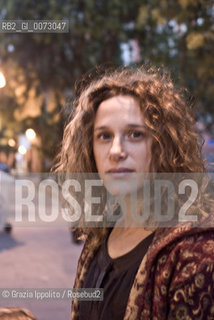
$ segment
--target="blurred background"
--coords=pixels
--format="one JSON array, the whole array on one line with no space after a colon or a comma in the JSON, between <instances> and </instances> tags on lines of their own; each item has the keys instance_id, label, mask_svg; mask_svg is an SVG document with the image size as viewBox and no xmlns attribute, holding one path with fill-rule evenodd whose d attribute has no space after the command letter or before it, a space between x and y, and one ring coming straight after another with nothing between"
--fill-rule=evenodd
<instances>
[{"instance_id":1,"label":"blurred background","mask_svg":"<svg viewBox=\"0 0 214 320\"><path fill-rule=\"evenodd\" d=\"M191 92L198 123L198 130L203 133L205 140L204 151L209 162L213 161L214 139L214 128L213 123L214 111L214 0L71 0L0 0L0 20L31 20L69 20L69 33L0 33L0 162L17 172L41 172L48 171L59 148L65 121L72 110L71 104L64 108L74 98L74 85L83 75L92 71L98 65L111 66L132 65L137 66L143 63L150 63L156 66L163 66L172 73L173 78L177 84L187 88Z\"/></svg>"}]
</instances>

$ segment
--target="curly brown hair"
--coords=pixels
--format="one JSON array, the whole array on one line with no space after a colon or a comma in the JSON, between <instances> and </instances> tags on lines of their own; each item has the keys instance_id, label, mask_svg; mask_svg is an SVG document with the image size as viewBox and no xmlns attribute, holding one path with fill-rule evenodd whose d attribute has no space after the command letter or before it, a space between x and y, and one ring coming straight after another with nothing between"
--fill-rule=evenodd
<instances>
[{"instance_id":1,"label":"curly brown hair","mask_svg":"<svg viewBox=\"0 0 214 320\"><path fill-rule=\"evenodd\" d=\"M94 80L82 90L80 94L73 104L74 112L69 122L65 128L61 149L56 166L58 172L97 172L96 166L93 153L93 125L97 109L102 101L117 95L130 95L137 99L145 120L145 124L153 139L151 149L152 155L151 168L155 168L155 172L205 172L204 161L201 155L201 147L200 138L195 129L195 121L193 117L190 113L189 103L187 101L184 90L176 88L168 74L154 69L141 68L137 70L129 68L104 74L102 77Z\"/></svg>"},{"instance_id":2,"label":"curly brown hair","mask_svg":"<svg viewBox=\"0 0 214 320\"><path fill-rule=\"evenodd\" d=\"M93 128L96 112L101 102L116 95L129 95L135 98L138 102L144 118L146 128L152 138L150 172L205 172L205 163L201 153L201 149L202 145L200 137L195 128L195 121L190 111L190 104L186 96L186 91L176 87L168 74L162 71L151 68L142 67L137 70L130 68L108 72L92 81L81 90L73 105L74 111L70 120L65 128L61 151L58 157L58 161L54 170L58 172L77 173L97 172L93 151ZM101 230L95 228L92 233L99 233Z\"/></svg>"}]
</instances>

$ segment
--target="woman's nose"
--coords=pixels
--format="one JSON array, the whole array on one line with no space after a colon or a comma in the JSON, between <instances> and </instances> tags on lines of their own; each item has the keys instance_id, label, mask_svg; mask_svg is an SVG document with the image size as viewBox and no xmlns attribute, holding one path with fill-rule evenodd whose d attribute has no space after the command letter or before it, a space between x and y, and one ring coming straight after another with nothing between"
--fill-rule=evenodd
<instances>
[{"instance_id":1,"label":"woman's nose","mask_svg":"<svg viewBox=\"0 0 214 320\"><path fill-rule=\"evenodd\" d=\"M117 161L123 159L125 159L127 156L126 148L125 147L124 142L123 142L121 137L115 137L112 142L112 143L110 151L110 158L113 160Z\"/></svg>"}]
</instances>

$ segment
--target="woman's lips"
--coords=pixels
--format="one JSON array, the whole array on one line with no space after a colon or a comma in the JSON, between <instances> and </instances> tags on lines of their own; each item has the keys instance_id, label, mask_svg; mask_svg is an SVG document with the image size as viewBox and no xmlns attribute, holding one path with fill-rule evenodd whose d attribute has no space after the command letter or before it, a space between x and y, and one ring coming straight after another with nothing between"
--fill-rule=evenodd
<instances>
[{"instance_id":1,"label":"woman's lips","mask_svg":"<svg viewBox=\"0 0 214 320\"><path fill-rule=\"evenodd\" d=\"M113 168L107 171L108 176L110 176L116 178L121 178L129 176L130 174L134 172L134 170L127 168Z\"/></svg>"}]
</instances>

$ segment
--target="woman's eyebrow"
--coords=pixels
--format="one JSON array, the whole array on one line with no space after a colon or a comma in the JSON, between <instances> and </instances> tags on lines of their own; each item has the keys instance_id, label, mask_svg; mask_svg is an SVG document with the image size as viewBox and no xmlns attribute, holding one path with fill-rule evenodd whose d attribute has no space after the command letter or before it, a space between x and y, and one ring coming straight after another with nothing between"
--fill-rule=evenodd
<instances>
[{"instance_id":1,"label":"woman's eyebrow","mask_svg":"<svg viewBox=\"0 0 214 320\"><path fill-rule=\"evenodd\" d=\"M140 124L136 124L130 123L132 124L127 124L127 127L136 128L141 128L145 129L145 125Z\"/></svg>"},{"instance_id":2,"label":"woman's eyebrow","mask_svg":"<svg viewBox=\"0 0 214 320\"><path fill-rule=\"evenodd\" d=\"M108 126L101 126L94 128L94 131L103 130L109 129Z\"/></svg>"},{"instance_id":3,"label":"woman's eyebrow","mask_svg":"<svg viewBox=\"0 0 214 320\"><path fill-rule=\"evenodd\" d=\"M131 123L129 124L130 123L126 124L126 127L129 128L138 128L145 129L145 125ZM95 128L94 127L94 131L103 130L109 129L109 127L107 126L100 126Z\"/></svg>"}]
</instances>

